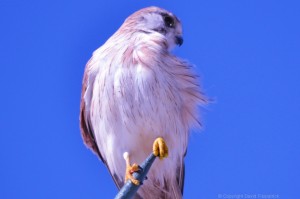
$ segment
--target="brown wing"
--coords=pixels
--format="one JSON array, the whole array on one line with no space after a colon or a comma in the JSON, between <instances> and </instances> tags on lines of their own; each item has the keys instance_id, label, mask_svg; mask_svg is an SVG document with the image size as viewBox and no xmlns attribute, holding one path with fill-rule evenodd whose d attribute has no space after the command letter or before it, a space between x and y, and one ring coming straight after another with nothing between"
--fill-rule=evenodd
<instances>
[{"instance_id":1,"label":"brown wing","mask_svg":"<svg viewBox=\"0 0 300 199\"><path fill-rule=\"evenodd\" d=\"M100 159L104 162L104 160L100 152L96 142L94 134L93 129L90 122L90 118L89 114L86 109L86 104L84 99L84 95L86 91L88 80L87 69L86 67L84 74L82 85L81 101L80 106L80 116L79 121L80 119L80 124L81 134L83 139L86 146L91 149L94 153L98 155Z\"/></svg>"},{"instance_id":2,"label":"brown wing","mask_svg":"<svg viewBox=\"0 0 300 199\"><path fill-rule=\"evenodd\" d=\"M82 85L81 101L80 106L80 119L79 117L80 123L80 128L82 137L86 146L92 150L102 161L105 164L109 171L115 183L119 189L123 186L123 182L116 176L116 174L111 173L110 169L107 164L106 161L101 154L101 153L97 145L97 144L92 126L90 122L90 118L89 113L86 108L86 105L84 97L87 88L88 82L88 74L87 70L88 66L91 62L91 59L87 64L87 66L85 70Z\"/></svg>"},{"instance_id":3,"label":"brown wing","mask_svg":"<svg viewBox=\"0 0 300 199\"><path fill-rule=\"evenodd\" d=\"M185 170L185 166L184 161L183 161L180 167L177 168L177 174L176 179L178 184L181 191L182 196L183 194L184 186Z\"/></svg>"}]
</instances>

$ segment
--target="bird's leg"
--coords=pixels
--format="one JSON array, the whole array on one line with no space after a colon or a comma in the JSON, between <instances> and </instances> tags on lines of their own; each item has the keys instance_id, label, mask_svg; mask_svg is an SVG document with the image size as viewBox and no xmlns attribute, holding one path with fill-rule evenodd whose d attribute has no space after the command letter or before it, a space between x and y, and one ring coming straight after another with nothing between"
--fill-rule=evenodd
<instances>
[{"instance_id":1,"label":"bird's leg","mask_svg":"<svg viewBox=\"0 0 300 199\"><path fill-rule=\"evenodd\" d=\"M141 168L140 168L138 164L134 163L135 164L130 165L129 155L128 152L125 152L123 155L124 158L126 162L126 169L125 178L125 182L126 184L127 180L131 180L132 183L136 185L139 185L140 184L139 180L138 180L133 177L133 173L136 172L140 171Z\"/></svg>"},{"instance_id":2,"label":"bird's leg","mask_svg":"<svg viewBox=\"0 0 300 199\"><path fill-rule=\"evenodd\" d=\"M161 159L166 158L168 155L168 148L163 138L159 137L154 141L153 146L153 154Z\"/></svg>"}]
</instances>

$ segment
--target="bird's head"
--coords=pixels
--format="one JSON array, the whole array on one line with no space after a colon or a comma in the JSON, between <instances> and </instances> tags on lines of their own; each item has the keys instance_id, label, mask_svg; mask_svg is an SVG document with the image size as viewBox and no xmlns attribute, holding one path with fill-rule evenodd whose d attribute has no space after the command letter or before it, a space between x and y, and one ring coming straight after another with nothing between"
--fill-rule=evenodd
<instances>
[{"instance_id":1,"label":"bird's head","mask_svg":"<svg viewBox=\"0 0 300 199\"><path fill-rule=\"evenodd\" d=\"M162 38L166 43L168 49L171 49L177 45L181 46L183 43L182 30L182 26L180 20L173 14L161 8L155 7L149 7L140 10L134 13L126 19L122 27L122 28L126 29L128 28L135 31L135 32L139 32L151 35Z\"/></svg>"}]
</instances>

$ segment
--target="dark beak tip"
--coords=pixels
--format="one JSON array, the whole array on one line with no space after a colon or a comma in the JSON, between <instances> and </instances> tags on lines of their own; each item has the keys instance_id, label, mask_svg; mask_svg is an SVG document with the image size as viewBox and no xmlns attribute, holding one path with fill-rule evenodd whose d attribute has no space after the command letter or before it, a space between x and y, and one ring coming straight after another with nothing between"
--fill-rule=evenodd
<instances>
[{"instance_id":1,"label":"dark beak tip","mask_svg":"<svg viewBox=\"0 0 300 199\"><path fill-rule=\"evenodd\" d=\"M176 44L180 46L183 44L183 37L179 36L176 36Z\"/></svg>"}]
</instances>

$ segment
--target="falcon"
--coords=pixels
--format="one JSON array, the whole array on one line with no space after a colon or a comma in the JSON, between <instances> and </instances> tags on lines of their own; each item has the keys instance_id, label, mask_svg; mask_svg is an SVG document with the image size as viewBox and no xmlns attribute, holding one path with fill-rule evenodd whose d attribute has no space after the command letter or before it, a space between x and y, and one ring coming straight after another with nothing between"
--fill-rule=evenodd
<instances>
[{"instance_id":1,"label":"falcon","mask_svg":"<svg viewBox=\"0 0 300 199\"><path fill-rule=\"evenodd\" d=\"M129 16L115 33L99 48L94 52L85 69L83 80L80 110L80 124L82 136L85 143L103 162L107 167L115 183L119 189L124 185L125 181L130 180L136 184L140 183L131 176L137 164L142 163L152 150L154 140L154 150L160 160L155 161L144 182L137 193L136 198L160 198L169 199L182 198L184 181L184 158L186 154L190 129L201 124L198 118L198 105L206 105L207 101L199 85L198 76L194 73L192 65L176 57L170 51L177 45L181 46L183 42L181 21L169 11L156 7L149 7L140 10ZM129 158L135 164L130 165Z\"/></svg>"}]
</instances>

